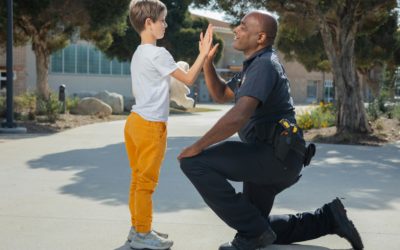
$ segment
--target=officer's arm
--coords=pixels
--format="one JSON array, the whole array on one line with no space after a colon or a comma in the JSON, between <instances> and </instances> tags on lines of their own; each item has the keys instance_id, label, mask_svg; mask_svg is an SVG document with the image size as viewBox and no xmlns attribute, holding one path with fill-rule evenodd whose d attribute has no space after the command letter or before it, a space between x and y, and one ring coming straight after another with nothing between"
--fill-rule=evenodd
<instances>
[{"instance_id":1,"label":"officer's arm","mask_svg":"<svg viewBox=\"0 0 400 250\"><path fill-rule=\"evenodd\" d=\"M213 100L218 103L225 103L230 101L234 99L234 94L232 90L227 86L224 80L220 78L217 74L214 66L212 62L212 60L207 60L204 65L203 67L205 80L208 90Z\"/></svg>"},{"instance_id":2,"label":"officer's arm","mask_svg":"<svg viewBox=\"0 0 400 250\"><path fill-rule=\"evenodd\" d=\"M242 96L238 101L235 106L226 113L203 137L196 142L193 146L197 147L202 150L213 144L217 143L224 140L228 138L237 132L247 123L249 119L253 114L259 103L259 100L255 98L247 96Z\"/></svg>"}]
</instances>

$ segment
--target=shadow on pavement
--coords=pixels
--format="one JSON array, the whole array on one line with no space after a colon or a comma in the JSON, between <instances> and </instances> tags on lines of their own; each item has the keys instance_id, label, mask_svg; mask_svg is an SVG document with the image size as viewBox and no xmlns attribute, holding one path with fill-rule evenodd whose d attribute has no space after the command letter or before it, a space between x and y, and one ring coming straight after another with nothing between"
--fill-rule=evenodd
<instances>
[{"instance_id":1,"label":"shadow on pavement","mask_svg":"<svg viewBox=\"0 0 400 250\"><path fill-rule=\"evenodd\" d=\"M307 245L292 244L290 245L270 245L270 246L258 249L259 250L352 250L350 249L332 249L324 247ZM133 250L131 249L128 242L127 241L124 245L113 250ZM174 250L174 247L173 247L169 250Z\"/></svg>"},{"instance_id":2,"label":"shadow on pavement","mask_svg":"<svg viewBox=\"0 0 400 250\"><path fill-rule=\"evenodd\" d=\"M346 206L362 209L390 209L390 202L398 197L400 170L399 145L387 145L383 147L350 146L323 144L317 144L317 154L311 165L303 170L303 176L298 183L278 196L275 207L286 208L302 211L313 210L336 196L349 198ZM60 188L60 193L67 194L102 202L109 205L127 204L127 200L130 177L130 172L123 142L99 148L73 150L60 153L46 155L40 158L27 162L32 169L43 168L55 171L76 171L75 176L71 183ZM180 169L179 164L176 158L183 148L194 142L198 137L170 137L168 141L168 148L159 181L159 185L154 195L154 208L156 212L167 212L185 209L196 209L206 207L202 199ZM235 188L241 186L235 184Z\"/></svg>"},{"instance_id":3,"label":"shadow on pavement","mask_svg":"<svg viewBox=\"0 0 400 250\"><path fill-rule=\"evenodd\" d=\"M99 148L73 150L60 153L46 155L41 158L27 162L32 169L43 168L55 171L77 171L74 178L71 183L61 187L60 193L71 195L94 200L101 201L105 204L114 205L127 204L128 194L130 179L130 170L123 142ZM202 208L206 206L189 181L182 172L176 158L183 148L194 142L196 138L188 137L183 137L179 138L169 138L167 150L163 166L160 173L159 184L154 195L154 210L157 212L164 212L175 211L181 209L193 209Z\"/></svg>"}]
</instances>

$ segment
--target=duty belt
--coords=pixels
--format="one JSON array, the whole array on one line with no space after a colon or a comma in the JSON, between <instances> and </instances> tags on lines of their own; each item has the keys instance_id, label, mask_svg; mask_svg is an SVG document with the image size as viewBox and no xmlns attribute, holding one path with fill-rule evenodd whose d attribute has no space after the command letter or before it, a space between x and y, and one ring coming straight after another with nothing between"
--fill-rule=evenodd
<instances>
[{"instance_id":1,"label":"duty belt","mask_svg":"<svg viewBox=\"0 0 400 250\"><path fill-rule=\"evenodd\" d=\"M280 119L277 123L263 124L259 124L255 126L257 137L258 139L272 145L274 149L275 156L282 161L286 163L286 157L290 157L289 153L295 152L299 155L304 158L303 165L305 166L309 165L312 158L315 155L316 149L315 145L311 142L306 148L305 143L300 134L300 128L295 124L286 119Z\"/></svg>"}]
</instances>

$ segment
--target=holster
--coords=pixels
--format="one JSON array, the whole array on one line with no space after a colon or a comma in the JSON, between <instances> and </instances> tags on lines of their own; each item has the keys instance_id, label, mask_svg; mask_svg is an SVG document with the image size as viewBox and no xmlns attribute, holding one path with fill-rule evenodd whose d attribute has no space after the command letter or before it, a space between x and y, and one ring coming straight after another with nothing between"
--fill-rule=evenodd
<instances>
[{"instance_id":1,"label":"holster","mask_svg":"<svg viewBox=\"0 0 400 250\"><path fill-rule=\"evenodd\" d=\"M306 147L303 139L297 126L285 120L285 124L289 124L289 126L283 126L281 122L275 123L263 123L255 125L255 129L256 135L258 140L272 145L274 152L275 156L284 163L288 162L288 157L291 157L291 154L296 153L302 157L303 157L303 166L309 165L312 158L315 154L316 149L315 145L311 143ZM296 126L297 131L293 134L293 126Z\"/></svg>"}]
</instances>

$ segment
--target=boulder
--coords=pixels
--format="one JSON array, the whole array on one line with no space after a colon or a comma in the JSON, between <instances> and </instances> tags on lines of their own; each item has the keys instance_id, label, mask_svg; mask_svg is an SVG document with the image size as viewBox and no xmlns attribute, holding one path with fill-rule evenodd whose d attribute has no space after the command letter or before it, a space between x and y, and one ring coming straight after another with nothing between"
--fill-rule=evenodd
<instances>
[{"instance_id":1,"label":"boulder","mask_svg":"<svg viewBox=\"0 0 400 250\"><path fill-rule=\"evenodd\" d=\"M75 97L79 97L77 98L82 99L88 97L95 97L93 96L97 93L95 92L79 92L77 93L72 93L74 94L71 96Z\"/></svg>"},{"instance_id":2,"label":"boulder","mask_svg":"<svg viewBox=\"0 0 400 250\"><path fill-rule=\"evenodd\" d=\"M135 103L135 101L134 97L130 96L124 96L124 111L129 112L131 112L132 108L132 107Z\"/></svg>"},{"instance_id":3,"label":"boulder","mask_svg":"<svg viewBox=\"0 0 400 250\"><path fill-rule=\"evenodd\" d=\"M109 105L102 101L96 98L92 97L87 97L80 100L77 106L77 107L71 112L75 114L86 115L95 115L108 116L112 114L112 109Z\"/></svg>"},{"instance_id":4,"label":"boulder","mask_svg":"<svg viewBox=\"0 0 400 250\"><path fill-rule=\"evenodd\" d=\"M112 113L117 114L123 113L124 109L124 101L123 96L117 93L105 91L104 91L95 95L94 97L101 100L110 106L111 106L112 110Z\"/></svg>"}]
</instances>

